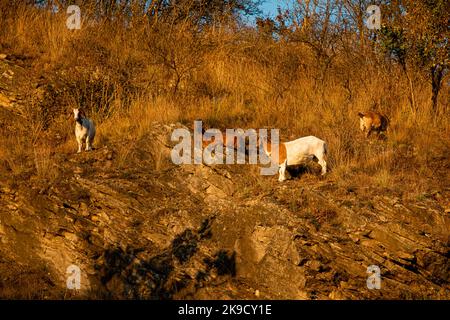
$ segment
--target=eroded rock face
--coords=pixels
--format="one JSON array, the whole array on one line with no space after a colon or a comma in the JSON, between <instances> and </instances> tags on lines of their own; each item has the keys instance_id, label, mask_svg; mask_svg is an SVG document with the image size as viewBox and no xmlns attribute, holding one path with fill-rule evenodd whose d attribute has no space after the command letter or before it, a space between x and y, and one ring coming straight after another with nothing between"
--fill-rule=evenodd
<instances>
[{"instance_id":1,"label":"eroded rock face","mask_svg":"<svg viewBox=\"0 0 450 320\"><path fill-rule=\"evenodd\" d=\"M260 292L267 292L268 288L285 288L279 292L273 292L277 298L292 299L306 299L307 295L304 289L306 280L303 270L298 267L301 259L294 240L294 234L286 228L278 226L271 227L255 226L252 233L244 233L244 236L236 241L235 248L238 257L237 261L239 266L238 275L251 281L260 288Z\"/></svg>"}]
</instances>

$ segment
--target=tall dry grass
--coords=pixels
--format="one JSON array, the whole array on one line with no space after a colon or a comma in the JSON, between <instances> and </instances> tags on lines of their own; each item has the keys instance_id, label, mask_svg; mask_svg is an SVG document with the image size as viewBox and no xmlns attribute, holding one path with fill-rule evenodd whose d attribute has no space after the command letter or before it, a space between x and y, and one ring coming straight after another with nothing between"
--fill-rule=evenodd
<instances>
[{"instance_id":1,"label":"tall dry grass","mask_svg":"<svg viewBox=\"0 0 450 320\"><path fill-rule=\"evenodd\" d=\"M97 145L114 144L125 139L130 142L120 149L117 164L125 167L139 141L144 139L155 121L166 123L179 121L186 124L200 118L210 127L227 128L279 128L284 140L306 135L315 135L327 141L331 149L329 162L334 179L343 184L360 183L388 188L414 181L414 187L419 193L430 187L429 180L437 185L449 182L436 177L449 168L450 128L448 76L440 95L439 116L431 112L431 87L419 69L411 69L418 112L411 114L408 99L408 85L400 66L370 47L362 49L353 43L355 37L343 34L341 41L347 46L337 47L329 64L324 68L313 49L306 44L268 38L247 27L232 25L204 29L199 33L187 22L176 25L165 23L156 25L137 20L126 28L121 21L86 17L81 30L72 31L65 28L65 12L51 13L45 10L19 4L15 12L4 13L0 43L2 50L33 56L32 71L34 76L44 75L50 85L46 89L36 112L45 110L44 129L58 131L68 144L72 143L72 130L66 123L66 115L72 107L84 107L99 125ZM387 141L364 140L358 130L357 112L373 108L387 114L391 122ZM37 175L42 175L50 164L50 152L43 151L34 154ZM2 151L2 159L12 159L8 152Z\"/></svg>"}]
</instances>

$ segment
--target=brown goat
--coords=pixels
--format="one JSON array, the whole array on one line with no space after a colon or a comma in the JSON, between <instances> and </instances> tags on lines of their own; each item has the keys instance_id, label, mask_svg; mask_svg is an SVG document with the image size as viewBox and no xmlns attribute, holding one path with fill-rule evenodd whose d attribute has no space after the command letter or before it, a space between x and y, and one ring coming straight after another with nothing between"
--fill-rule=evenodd
<instances>
[{"instance_id":1,"label":"brown goat","mask_svg":"<svg viewBox=\"0 0 450 320\"><path fill-rule=\"evenodd\" d=\"M372 111L367 111L365 112L359 112L358 115L360 118L360 130L365 133L366 138L370 137L371 132L376 132L378 137L379 137L382 132L386 132L390 122L388 118L384 115L380 113Z\"/></svg>"}]
</instances>

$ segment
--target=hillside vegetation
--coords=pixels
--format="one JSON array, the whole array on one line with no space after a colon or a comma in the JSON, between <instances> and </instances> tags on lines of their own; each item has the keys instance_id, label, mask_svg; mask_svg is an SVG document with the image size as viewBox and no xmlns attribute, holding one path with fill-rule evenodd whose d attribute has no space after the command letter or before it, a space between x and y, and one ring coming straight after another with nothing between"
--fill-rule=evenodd
<instances>
[{"instance_id":1,"label":"hillside vegetation","mask_svg":"<svg viewBox=\"0 0 450 320\"><path fill-rule=\"evenodd\" d=\"M58 11L46 1L0 1L0 270L0 297L28 298L290 298L297 299L422 298L449 299L450 136L448 22L450 11L447 1L381 1L381 30L369 30L364 24L366 6L360 1L299 1L287 11L281 10L275 19L257 18L255 27L245 22L245 14L258 14L256 1L77 1L81 11L81 29L69 30L66 26L68 1L57 1ZM312 134L328 142L330 172L322 179L315 164L296 169L292 179L280 185L275 177L260 176L257 165L177 166L170 161L171 131L183 127L191 129L195 118L212 128L278 128L283 141ZM98 124L94 151L77 155L72 108L82 108ZM358 111L376 110L389 116L390 124L385 139L365 138L359 130ZM65 288L65 270L70 263L80 265L86 287L77 294ZM366 289L367 267L373 264L381 266L384 290Z\"/></svg>"}]
</instances>

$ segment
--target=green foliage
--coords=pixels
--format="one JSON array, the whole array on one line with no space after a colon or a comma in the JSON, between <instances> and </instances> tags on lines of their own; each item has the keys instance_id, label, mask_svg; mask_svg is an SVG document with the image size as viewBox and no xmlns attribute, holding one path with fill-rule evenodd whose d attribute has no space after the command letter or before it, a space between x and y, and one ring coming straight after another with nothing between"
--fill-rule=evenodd
<instances>
[{"instance_id":1,"label":"green foliage","mask_svg":"<svg viewBox=\"0 0 450 320\"><path fill-rule=\"evenodd\" d=\"M381 46L390 54L390 56L397 60L403 67L406 62L406 57L409 45L407 40L405 36L404 30L401 28L390 27L386 26L382 26L379 32L381 36L380 41Z\"/></svg>"}]
</instances>

